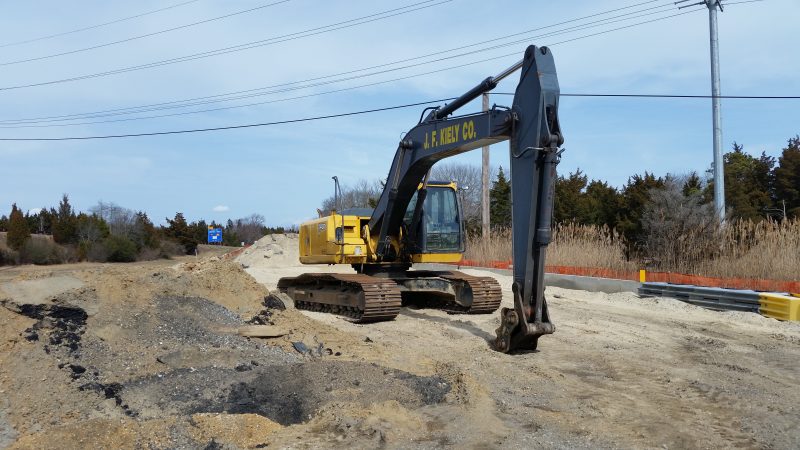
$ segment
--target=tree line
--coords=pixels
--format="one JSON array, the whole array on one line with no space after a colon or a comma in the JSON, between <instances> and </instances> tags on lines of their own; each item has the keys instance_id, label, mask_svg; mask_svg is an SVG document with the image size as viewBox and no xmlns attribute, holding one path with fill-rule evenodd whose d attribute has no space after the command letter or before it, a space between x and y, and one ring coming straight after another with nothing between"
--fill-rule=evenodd
<instances>
[{"instance_id":1,"label":"tree line","mask_svg":"<svg viewBox=\"0 0 800 450\"><path fill-rule=\"evenodd\" d=\"M713 182L710 178L710 170L703 176L695 172L658 176L651 172L631 175L622 187L617 188L602 180L592 179L579 169L574 172L558 176L555 187L554 223L574 223L600 226L615 230L634 248L646 249L657 236L681 226L707 230L715 222L713 206ZM756 220L794 218L800 217L800 135L790 139L777 159L763 153L754 157L736 142L724 157L725 196L727 220ZM469 233L480 232L481 216L481 171L479 166L457 163L446 163L433 166L431 180L458 182L464 220ZM511 226L511 180L500 166L491 176L490 199L490 219L493 227L506 228ZM362 180L353 186L344 186L341 207L373 207L384 188L381 180L369 181ZM334 208L332 195L323 201L319 213L326 214Z\"/></svg>"},{"instance_id":2,"label":"tree line","mask_svg":"<svg viewBox=\"0 0 800 450\"><path fill-rule=\"evenodd\" d=\"M221 223L202 220L188 222L180 211L171 219L167 217L165 226L156 226L145 212L131 210L109 202L99 202L87 212L77 212L70 203L68 195L64 194L57 207L45 208L25 213L13 203L9 216L0 216L0 232L6 232L5 246L0 245L0 265L21 263L50 264L79 261L114 262L126 262L164 258L184 254L193 254L199 244L207 243L208 227L223 228L223 245L234 246L254 242L266 234L287 232L283 227L269 227L265 225L265 218L258 214Z\"/></svg>"},{"instance_id":3,"label":"tree line","mask_svg":"<svg viewBox=\"0 0 800 450\"><path fill-rule=\"evenodd\" d=\"M616 229L630 242L643 243L648 222L646 218L652 219L652 213L664 200L664 195L658 193L679 191L683 199L680 205L698 210L701 205L710 205L713 201L714 183L709 174L708 180L695 172L657 176L648 172L631 176L625 185L617 189L600 180L589 180L588 176L579 170L558 178L553 219L557 222L573 222L604 226ZM734 142L732 150L723 156L725 188L726 220L758 220L800 217L800 136L790 139L777 160L763 152L757 157L746 152L742 146ZM706 216L713 215L713 208L709 208Z\"/></svg>"}]
</instances>

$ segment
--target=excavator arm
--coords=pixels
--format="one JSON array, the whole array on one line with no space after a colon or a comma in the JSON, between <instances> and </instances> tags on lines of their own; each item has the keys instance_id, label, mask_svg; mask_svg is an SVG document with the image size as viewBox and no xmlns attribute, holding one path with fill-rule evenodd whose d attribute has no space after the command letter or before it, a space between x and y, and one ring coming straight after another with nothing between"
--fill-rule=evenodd
<instances>
[{"instance_id":1,"label":"excavator arm","mask_svg":"<svg viewBox=\"0 0 800 450\"><path fill-rule=\"evenodd\" d=\"M376 257L382 262L402 261L404 256L395 251L391 244L392 240L399 243L404 216L412 197L422 183L416 208L423 205L428 172L436 161L487 145L509 140L512 200L513 278L514 308L502 308L495 346L498 351L535 350L540 335L554 333L554 326L550 320L544 295L544 269L546 248L550 241L556 167L560 158L559 147L563 142L558 120L559 87L552 53L545 47L528 46L523 60L494 77L489 77L450 104L434 109L406 134L399 145L390 170L385 188L369 221L369 231L377 242ZM511 108L496 107L481 113L450 117L457 109L496 87L500 80L521 69L521 74ZM412 221L418 221L421 212L417 210Z\"/></svg>"}]
</instances>

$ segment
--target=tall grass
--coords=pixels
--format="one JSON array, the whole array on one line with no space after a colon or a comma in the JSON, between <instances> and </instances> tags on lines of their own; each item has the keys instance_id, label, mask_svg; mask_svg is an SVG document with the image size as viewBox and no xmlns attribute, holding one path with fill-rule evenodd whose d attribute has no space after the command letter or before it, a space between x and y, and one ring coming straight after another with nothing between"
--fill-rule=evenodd
<instances>
[{"instance_id":1,"label":"tall grass","mask_svg":"<svg viewBox=\"0 0 800 450\"><path fill-rule=\"evenodd\" d=\"M623 271L636 269L637 265L625 259L625 241L617 232L607 227L569 223L557 225L553 230L552 240L547 250L547 265L554 265L581 267L604 268ZM480 236L471 236L468 240L465 258L485 263L491 261L506 261L512 259L512 248L511 229L497 229L492 232L489 238L484 239Z\"/></svg>"},{"instance_id":2,"label":"tall grass","mask_svg":"<svg viewBox=\"0 0 800 450\"><path fill-rule=\"evenodd\" d=\"M639 253L626 259L627 242L615 231L606 227L574 224L562 224L555 227L552 241L547 250L547 264L552 265L611 269L617 271L630 271L642 268L661 271L725 278L743 278L800 281L800 218L781 222L767 221L731 221L714 233L700 232L687 232L678 237L681 251L663 255ZM465 258L485 263L489 261L507 261L511 259L511 231L501 229L493 232L489 238L483 239L480 235L469 237Z\"/></svg>"},{"instance_id":3,"label":"tall grass","mask_svg":"<svg viewBox=\"0 0 800 450\"><path fill-rule=\"evenodd\" d=\"M695 261L686 261L683 265L693 268L693 272L709 276L769 279L800 281L800 218L781 222L769 221L740 221L728 223L720 232L719 253L713 258L706 258Z\"/></svg>"}]
</instances>

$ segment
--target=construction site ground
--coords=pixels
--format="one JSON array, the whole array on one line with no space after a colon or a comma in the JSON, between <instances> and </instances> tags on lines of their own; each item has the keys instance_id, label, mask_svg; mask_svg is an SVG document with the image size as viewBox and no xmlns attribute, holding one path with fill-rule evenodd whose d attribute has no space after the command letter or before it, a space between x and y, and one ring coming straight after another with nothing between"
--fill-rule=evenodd
<instances>
[{"instance_id":1,"label":"construction site ground","mask_svg":"<svg viewBox=\"0 0 800 450\"><path fill-rule=\"evenodd\" d=\"M664 298L643 299L632 293L604 294L548 287L547 296L557 333L541 338L538 351L506 356L490 348L499 315L450 315L417 302L404 307L395 321L357 326L337 316L295 310L269 295L280 277L315 271L349 271L349 267L299 266L296 256L296 237L267 236L235 259L219 257L223 250L180 259L126 264L77 264L58 266L0 268L0 448L439 448L447 445L460 448L800 448L800 391L796 377L800 368L800 326L747 313L715 312ZM494 276L503 287L503 306L511 306L511 277L467 268L466 273ZM275 337L242 337L239 330L249 326Z\"/></svg>"}]
</instances>

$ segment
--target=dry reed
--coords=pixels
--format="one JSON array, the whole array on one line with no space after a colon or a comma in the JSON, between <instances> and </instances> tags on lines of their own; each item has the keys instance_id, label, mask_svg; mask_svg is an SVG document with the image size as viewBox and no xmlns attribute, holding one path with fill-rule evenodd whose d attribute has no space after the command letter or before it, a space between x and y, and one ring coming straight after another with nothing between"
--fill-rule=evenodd
<instances>
[{"instance_id":1,"label":"dry reed","mask_svg":"<svg viewBox=\"0 0 800 450\"><path fill-rule=\"evenodd\" d=\"M626 243L617 232L606 227L574 224L562 224L554 228L553 239L547 251L547 265L600 268L618 271L632 271L639 268L712 277L762 279L800 281L800 218L779 223L772 221L731 221L715 233L686 233L691 238L679 244L688 251L683 251L676 257L665 255L643 255L637 260L628 260L625 255ZM507 261L511 259L511 231L506 229L494 230L488 240L475 235L469 238L465 258L485 263L492 261Z\"/></svg>"},{"instance_id":2,"label":"dry reed","mask_svg":"<svg viewBox=\"0 0 800 450\"><path fill-rule=\"evenodd\" d=\"M624 258L625 242L619 234L607 227L602 227L570 223L557 225L553 231L553 238L547 250L546 264L550 265L597 268L604 268L621 271L635 270L637 266ZM511 231L507 229L493 230L488 239L483 239L480 235L469 238L465 258L485 263L492 261L507 261L511 259L512 253Z\"/></svg>"},{"instance_id":3,"label":"dry reed","mask_svg":"<svg viewBox=\"0 0 800 450\"><path fill-rule=\"evenodd\" d=\"M685 261L685 265L691 267L693 272L708 276L800 281L800 218L781 222L769 221L738 221L729 223L720 231L719 252L715 257L702 259L698 261Z\"/></svg>"}]
</instances>

